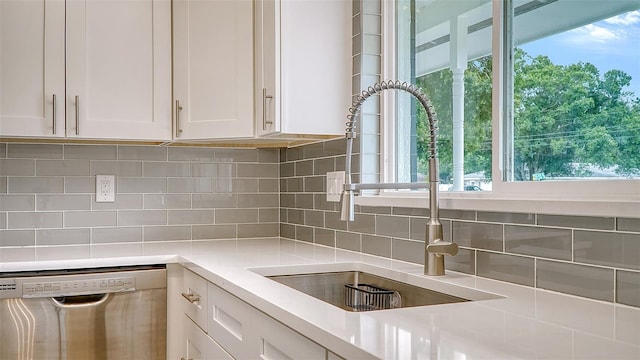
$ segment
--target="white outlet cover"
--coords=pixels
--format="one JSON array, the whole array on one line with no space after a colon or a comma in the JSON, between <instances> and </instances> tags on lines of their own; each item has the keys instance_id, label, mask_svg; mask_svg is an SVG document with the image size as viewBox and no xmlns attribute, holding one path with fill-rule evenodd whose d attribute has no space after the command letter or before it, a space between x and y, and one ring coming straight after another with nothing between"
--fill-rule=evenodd
<instances>
[{"instance_id":1,"label":"white outlet cover","mask_svg":"<svg viewBox=\"0 0 640 360\"><path fill-rule=\"evenodd\" d=\"M96 195L95 193L96 202L115 202L115 175L96 175Z\"/></svg>"},{"instance_id":2,"label":"white outlet cover","mask_svg":"<svg viewBox=\"0 0 640 360\"><path fill-rule=\"evenodd\" d=\"M326 176L327 202L340 202L340 197L343 191L343 186L345 182L345 171L336 171L334 172L327 172Z\"/></svg>"}]
</instances>

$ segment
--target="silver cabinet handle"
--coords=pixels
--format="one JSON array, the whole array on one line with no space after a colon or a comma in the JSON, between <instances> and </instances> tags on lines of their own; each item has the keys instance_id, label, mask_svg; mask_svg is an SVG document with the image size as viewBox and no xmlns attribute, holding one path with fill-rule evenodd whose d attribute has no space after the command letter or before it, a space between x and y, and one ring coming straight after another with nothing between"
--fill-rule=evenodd
<instances>
[{"instance_id":1,"label":"silver cabinet handle","mask_svg":"<svg viewBox=\"0 0 640 360\"><path fill-rule=\"evenodd\" d=\"M79 135L79 97L77 94L75 97L75 124L75 135Z\"/></svg>"},{"instance_id":2,"label":"silver cabinet handle","mask_svg":"<svg viewBox=\"0 0 640 360\"><path fill-rule=\"evenodd\" d=\"M267 111L266 100L269 99L273 99L273 95L267 95L267 90L268 89L264 88L262 89L263 95L263 130L266 130L266 127L268 123L269 125L273 124L273 121L267 121Z\"/></svg>"},{"instance_id":3,"label":"silver cabinet handle","mask_svg":"<svg viewBox=\"0 0 640 360\"><path fill-rule=\"evenodd\" d=\"M176 110L175 109L176 117L176 131L175 136L177 137L181 136L180 135L183 131L180 127L180 112L182 109L182 107L180 105L180 101L178 100L176 100L176 106L175 104Z\"/></svg>"},{"instance_id":4,"label":"silver cabinet handle","mask_svg":"<svg viewBox=\"0 0 640 360\"><path fill-rule=\"evenodd\" d=\"M198 304L200 300L200 295L199 295L195 293L181 293L182 297L186 299L188 301L193 304Z\"/></svg>"},{"instance_id":5,"label":"silver cabinet handle","mask_svg":"<svg viewBox=\"0 0 640 360\"><path fill-rule=\"evenodd\" d=\"M181 360L194 360L191 358L186 358L182 357Z\"/></svg>"},{"instance_id":6,"label":"silver cabinet handle","mask_svg":"<svg viewBox=\"0 0 640 360\"><path fill-rule=\"evenodd\" d=\"M56 128L57 126L56 119L56 94L53 94L52 98L53 104L52 108L53 112L52 120L53 130L52 132L55 136L56 132Z\"/></svg>"}]
</instances>

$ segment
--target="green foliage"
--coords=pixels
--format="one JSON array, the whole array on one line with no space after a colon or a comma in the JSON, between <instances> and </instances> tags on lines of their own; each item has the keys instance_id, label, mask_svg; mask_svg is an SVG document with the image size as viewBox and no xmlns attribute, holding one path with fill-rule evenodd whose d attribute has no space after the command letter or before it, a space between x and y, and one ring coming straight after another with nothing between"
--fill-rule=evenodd
<instances>
[{"instance_id":1,"label":"green foliage","mask_svg":"<svg viewBox=\"0 0 640 360\"><path fill-rule=\"evenodd\" d=\"M555 64L546 56L533 57L520 49L516 49L514 64L514 170L516 180L531 180L534 174L543 174L547 177L578 176L589 176L586 165L613 169L622 176L640 176L640 98L625 89L629 86L632 77L620 70L610 70L602 75L594 65L582 62L565 66ZM491 173L491 134L492 88L491 57L487 57L469 62L465 75L465 114L464 118L465 144L465 173L482 172L489 178ZM435 109L439 123L438 143L440 159L441 181L451 182L453 145L452 140L452 75L450 70L445 69L419 78L418 84L430 98ZM419 172L426 173L426 161L428 128L425 115L418 106L418 136Z\"/></svg>"}]
</instances>

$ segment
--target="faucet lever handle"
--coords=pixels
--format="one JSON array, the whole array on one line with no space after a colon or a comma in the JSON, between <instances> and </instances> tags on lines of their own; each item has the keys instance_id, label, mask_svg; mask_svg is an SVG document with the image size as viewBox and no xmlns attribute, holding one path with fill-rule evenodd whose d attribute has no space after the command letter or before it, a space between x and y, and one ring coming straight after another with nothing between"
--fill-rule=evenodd
<instances>
[{"instance_id":1,"label":"faucet lever handle","mask_svg":"<svg viewBox=\"0 0 640 360\"><path fill-rule=\"evenodd\" d=\"M446 255L455 256L458 252L458 245L453 242L438 241L432 244L428 244L426 248L427 252L439 255Z\"/></svg>"}]
</instances>

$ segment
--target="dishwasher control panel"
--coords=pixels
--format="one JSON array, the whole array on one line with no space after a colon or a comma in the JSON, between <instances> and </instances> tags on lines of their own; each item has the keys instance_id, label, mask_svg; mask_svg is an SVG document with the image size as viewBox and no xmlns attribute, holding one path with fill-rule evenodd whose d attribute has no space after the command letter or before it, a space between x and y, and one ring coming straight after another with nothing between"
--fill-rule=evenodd
<instances>
[{"instance_id":1,"label":"dishwasher control panel","mask_svg":"<svg viewBox=\"0 0 640 360\"><path fill-rule=\"evenodd\" d=\"M69 281L37 282L29 282L23 283L22 292L22 298L28 298L53 297L64 296L87 295L91 294L108 293L131 291L135 291L135 279L132 277L118 277L116 278L90 279L81 279Z\"/></svg>"}]
</instances>

